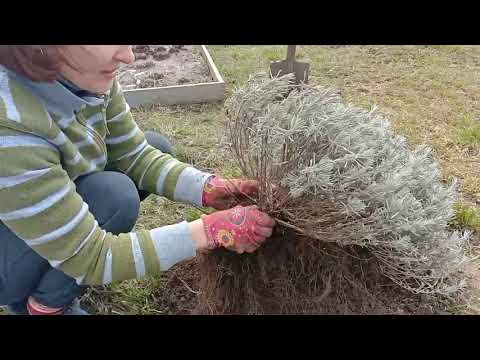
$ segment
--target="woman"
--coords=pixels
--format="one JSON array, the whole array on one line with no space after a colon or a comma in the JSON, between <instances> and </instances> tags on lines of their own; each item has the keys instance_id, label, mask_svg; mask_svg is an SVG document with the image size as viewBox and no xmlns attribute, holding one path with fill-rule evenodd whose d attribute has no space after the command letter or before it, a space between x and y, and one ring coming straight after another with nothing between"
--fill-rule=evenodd
<instances>
[{"instance_id":1,"label":"woman","mask_svg":"<svg viewBox=\"0 0 480 360\"><path fill-rule=\"evenodd\" d=\"M162 138L153 132L146 136L135 123L115 76L120 65L133 63L134 57L130 45L30 46L0 46L0 305L7 305L10 313L38 315L87 314L79 305L78 298L88 285L103 284L158 274L179 262L195 256L197 250L224 247L238 253L255 251L272 233L274 220L253 206L245 207L237 205L242 196L255 196L257 189L255 181L241 180L228 181L180 162L162 148ZM219 211L195 221L132 232L138 215L140 201L152 192L175 201L215 208Z\"/></svg>"}]
</instances>

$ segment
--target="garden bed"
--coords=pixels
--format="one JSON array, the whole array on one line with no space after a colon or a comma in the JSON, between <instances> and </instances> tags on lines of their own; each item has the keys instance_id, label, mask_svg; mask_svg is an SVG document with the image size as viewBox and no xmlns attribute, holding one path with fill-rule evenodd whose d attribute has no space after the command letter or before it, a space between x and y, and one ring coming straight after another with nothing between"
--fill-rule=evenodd
<instances>
[{"instance_id":1,"label":"garden bed","mask_svg":"<svg viewBox=\"0 0 480 360\"><path fill-rule=\"evenodd\" d=\"M136 58L135 62L121 68L118 77L124 91L126 99L131 107L150 104L174 105L221 101L224 97L225 89L225 84L205 46L183 45L135 45L133 48Z\"/></svg>"}]
</instances>

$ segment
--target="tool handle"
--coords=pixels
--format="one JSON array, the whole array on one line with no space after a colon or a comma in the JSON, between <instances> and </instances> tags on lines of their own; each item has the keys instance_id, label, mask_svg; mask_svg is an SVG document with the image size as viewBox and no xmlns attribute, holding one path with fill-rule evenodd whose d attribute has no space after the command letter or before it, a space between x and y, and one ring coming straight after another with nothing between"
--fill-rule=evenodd
<instances>
[{"instance_id":1,"label":"tool handle","mask_svg":"<svg viewBox=\"0 0 480 360\"><path fill-rule=\"evenodd\" d=\"M297 45L288 45L287 54L287 59L286 59L289 64L293 64L294 60L295 60L296 46Z\"/></svg>"}]
</instances>

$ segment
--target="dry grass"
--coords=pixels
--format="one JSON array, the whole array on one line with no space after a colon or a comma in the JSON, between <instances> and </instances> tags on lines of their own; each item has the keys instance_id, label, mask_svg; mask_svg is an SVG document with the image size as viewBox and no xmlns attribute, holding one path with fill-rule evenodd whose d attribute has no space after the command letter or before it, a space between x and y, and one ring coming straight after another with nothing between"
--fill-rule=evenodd
<instances>
[{"instance_id":1,"label":"dry grass","mask_svg":"<svg viewBox=\"0 0 480 360\"><path fill-rule=\"evenodd\" d=\"M468 200L473 203L480 203L480 175L479 171L480 150L479 131L480 107L478 101L480 97L480 47L412 46L351 46L353 47L325 48L321 51L305 46L305 58L315 64L312 79L316 83L337 87L348 101L367 107L377 105L392 122L397 130L408 137L413 144L426 143L433 146L437 158L442 164L446 178L454 176L462 180L463 188Z\"/></svg>"}]
</instances>

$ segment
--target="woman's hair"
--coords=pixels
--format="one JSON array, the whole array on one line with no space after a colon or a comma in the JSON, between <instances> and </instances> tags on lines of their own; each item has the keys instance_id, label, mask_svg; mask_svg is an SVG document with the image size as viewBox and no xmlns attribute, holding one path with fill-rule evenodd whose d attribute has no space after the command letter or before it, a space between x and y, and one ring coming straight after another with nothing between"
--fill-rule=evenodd
<instances>
[{"instance_id":1,"label":"woman's hair","mask_svg":"<svg viewBox=\"0 0 480 360\"><path fill-rule=\"evenodd\" d=\"M25 76L31 80L40 82L45 81L55 81L60 75L60 64L65 60L60 51L61 46L57 45L0 45L0 64L20 74Z\"/></svg>"}]
</instances>

